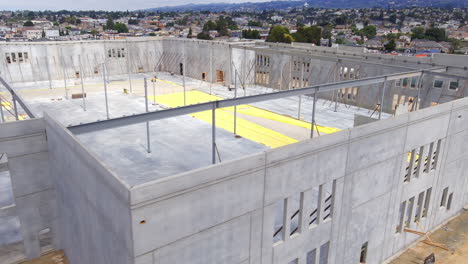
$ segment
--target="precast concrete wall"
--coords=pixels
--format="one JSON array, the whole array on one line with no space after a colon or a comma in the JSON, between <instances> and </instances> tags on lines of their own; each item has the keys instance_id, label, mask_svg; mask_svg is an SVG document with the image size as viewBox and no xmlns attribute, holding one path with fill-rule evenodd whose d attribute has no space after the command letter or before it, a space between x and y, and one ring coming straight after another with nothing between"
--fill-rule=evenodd
<instances>
[{"instance_id":1,"label":"precast concrete wall","mask_svg":"<svg viewBox=\"0 0 468 264\"><path fill-rule=\"evenodd\" d=\"M8 162L7 166L10 174L14 199L14 207L9 207L10 210L1 212L3 216L18 216L20 223L20 229L23 240L24 248L24 253L27 258L34 258L39 256L45 250L45 246L50 246L57 248L57 241L50 245L50 239L55 236L57 219L56 200L54 182L50 174L49 167L50 166L45 123L43 119L33 119L21 121L4 123L0 124L0 154L6 154L8 158Z\"/></svg>"},{"instance_id":2,"label":"precast concrete wall","mask_svg":"<svg viewBox=\"0 0 468 264\"><path fill-rule=\"evenodd\" d=\"M461 99L440 105L279 148L255 155L162 179L133 187L130 196L135 262L140 264L191 263L263 263L267 264L286 263L308 263L313 258L319 263L359 263L363 246L367 252L366 263L380 263L402 250L420 237L403 230L407 228L418 230L418 222L426 230L430 230L459 213L468 198L467 176L468 146L465 139L468 134L468 99Z\"/></svg>"},{"instance_id":3,"label":"precast concrete wall","mask_svg":"<svg viewBox=\"0 0 468 264\"><path fill-rule=\"evenodd\" d=\"M125 183L121 181L80 143L71 133L46 114L45 115L50 161L50 170L55 182L56 195L57 199L58 244L60 249L64 249L67 257L71 263L101 263L124 264L133 263L133 245L130 212L130 193Z\"/></svg>"},{"instance_id":4,"label":"precast concrete wall","mask_svg":"<svg viewBox=\"0 0 468 264\"><path fill-rule=\"evenodd\" d=\"M10 83L26 83L44 81L50 82L50 86L64 85L64 78L69 86L79 83L81 77L88 79L102 79L103 65L105 63L107 75L117 75L146 72L154 72L160 62L162 54L162 43L160 38L141 38L139 39L93 41L45 42L9 43L0 43L0 58L2 62L0 66L0 74Z\"/></svg>"}]
</instances>

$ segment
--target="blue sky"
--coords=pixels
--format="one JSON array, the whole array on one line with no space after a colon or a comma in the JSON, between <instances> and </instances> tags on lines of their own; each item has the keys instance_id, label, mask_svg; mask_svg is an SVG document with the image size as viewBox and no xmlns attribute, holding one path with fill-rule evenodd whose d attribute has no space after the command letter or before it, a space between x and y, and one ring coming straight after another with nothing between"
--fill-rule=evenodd
<instances>
[{"instance_id":1,"label":"blue sky","mask_svg":"<svg viewBox=\"0 0 468 264\"><path fill-rule=\"evenodd\" d=\"M128 10L134 10L165 6L171 6L192 3L216 3L261 2L270 1L268 0L189 0L12 0L0 0L0 10L25 10L23 9L31 10L60 10L64 9L71 10Z\"/></svg>"}]
</instances>

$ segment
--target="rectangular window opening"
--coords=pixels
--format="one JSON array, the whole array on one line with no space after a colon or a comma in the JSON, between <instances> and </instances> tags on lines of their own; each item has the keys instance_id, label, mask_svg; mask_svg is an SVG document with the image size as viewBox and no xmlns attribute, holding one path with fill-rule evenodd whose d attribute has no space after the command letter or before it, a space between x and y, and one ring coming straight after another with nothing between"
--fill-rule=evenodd
<instances>
[{"instance_id":1,"label":"rectangular window opening","mask_svg":"<svg viewBox=\"0 0 468 264\"><path fill-rule=\"evenodd\" d=\"M416 206L414 221L415 223L420 221L421 213L423 207L424 195L424 191L418 195L418 198Z\"/></svg>"},{"instance_id":2,"label":"rectangular window opening","mask_svg":"<svg viewBox=\"0 0 468 264\"><path fill-rule=\"evenodd\" d=\"M320 250L319 264L328 264L329 250L330 246L330 242L326 242L326 243L321 246L320 245Z\"/></svg>"},{"instance_id":3,"label":"rectangular window opening","mask_svg":"<svg viewBox=\"0 0 468 264\"><path fill-rule=\"evenodd\" d=\"M434 80L434 81L433 87L435 88L439 88L440 90L443 86L443 83L445 83L441 80Z\"/></svg>"},{"instance_id":4,"label":"rectangular window opening","mask_svg":"<svg viewBox=\"0 0 468 264\"><path fill-rule=\"evenodd\" d=\"M219 83L224 83L225 80L224 77L225 79L224 75L225 77L224 71L218 70L216 70L216 81Z\"/></svg>"},{"instance_id":5,"label":"rectangular window opening","mask_svg":"<svg viewBox=\"0 0 468 264\"><path fill-rule=\"evenodd\" d=\"M425 199L424 204L424 206L422 214L422 218L426 218L428 214L429 206L430 201L431 197L432 188L428 188L426 191Z\"/></svg>"},{"instance_id":6,"label":"rectangular window opening","mask_svg":"<svg viewBox=\"0 0 468 264\"><path fill-rule=\"evenodd\" d=\"M438 140L437 143L437 145L434 150L432 154L431 169L434 170L435 170L437 166L438 158L440 152L441 144L441 140Z\"/></svg>"},{"instance_id":7,"label":"rectangular window opening","mask_svg":"<svg viewBox=\"0 0 468 264\"><path fill-rule=\"evenodd\" d=\"M404 223L404 214L406 206L406 201L404 201L400 204L399 213L399 223L396 228L396 233L400 233L402 232L402 228Z\"/></svg>"},{"instance_id":8,"label":"rectangular window opening","mask_svg":"<svg viewBox=\"0 0 468 264\"><path fill-rule=\"evenodd\" d=\"M317 251L318 250L314 249L312 250L307 253L306 260L306 264L316 264L316 257Z\"/></svg>"},{"instance_id":9,"label":"rectangular window opening","mask_svg":"<svg viewBox=\"0 0 468 264\"><path fill-rule=\"evenodd\" d=\"M453 192L449 194L447 204L447 210L450 210L451 208L452 201L453 197Z\"/></svg>"},{"instance_id":10,"label":"rectangular window opening","mask_svg":"<svg viewBox=\"0 0 468 264\"><path fill-rule=\"evenodd\" d=\"M285 211L287 200L288 199L284 199L277 202L276 203L274 207L275 213L273 241L273 244L284 240L284 231L283 231L285 215Z\"/></svg>"},{"instance_id":11,"label":"rectangular window opening","mask_svg":"<svg viewBox=\"0 0 468 264\"><path fill-rule=\"evenodd\" d=\"M10 53L5 53L6 62L9 64L11 64L11 62Z\"/></svg>"},{"instance_id":12,"label":"rectangular window opening","mask_svg":"<svg viewBox=\"0 0 468 264\"><path fill-rule=\"evenodd\" d=\"M312 201L310 201L313 206L312 205L312 210L309 214L309 226L312 226L317 225L318 221L318 219L320 216L319 210L320 206L319 201L320 189L317 185L317 187L314 187L311 191L312 195Z\"/></svg>"},{"instance_id":13,"label":"rectangular window opening","mask_svg":"<svg viewBox=\"0 0 468 264\"><path fill-rule=\"evenodd\" d=\"M293 260L288 263L289 264L298 264L298 258L297 258Z\"/></svg>"},{"instance_id":14,"label":"rectangular window opening","mask_svg":"<svg viewBox=\"0 0 468 264\"><path fill-rule=\"evenodd\" d=\"M454 91L458 90L459 86L459 82L457 81L450 81L449 88L450 90L454 90Z\"/></svg>"},{"instance_id":15,"label":"rectangular window opening","mask_svg":"<svg viewBox=\"0 0 468 264\"><path fill-rule=\"evenodd\" d=\"M38 234L38 236L40 247L42 253L47 251L52 250L52 236L49 228L48 228L41 230Z\"/></svg>"},{"instance_id":16,"label":"rectangular window opening","mask_svg":"<svg viewBox=\"0 0 468 264\"><path fill-rule=\"evenodd\" d=\"M417 82L417 78L412 78L411 81L411 88L416 88Z\"/></svg>"},{"instance_id":17,"label":"rectangular window opening","mask_svg":"<svg viewBox=\"0 0 468 264\"><path fill-rule=\"evenodd\" d=\"M448 188L447 186L446 188L444 188L441 199L440 206L441 207L445 207L447 202Z\"/></svg>"},{"instance_id":18,"label":"rectangular window opening","mask_svg":"<svg viewBox=\"0 0 468 264\"><path fill-rule=\"evenodd\" d=\"M368 246L368 242L366 242L361 246L360 259L360 263L366 263Z\"/></svg>"},{"instance_id":19,"label":"rectangular window opening","mask_svg":"<svg viewBox=\"0 0 468 264\"><path fill-rule=\"evenodd\" d=\"M406 213L407 217L405 221L404 227L407 228L409 227L411 222L413 209L415 197L413 197L408 200L407 212Z\"/></svg>"},{"instance_id":20,"label":"rectangular window opening","mask_svg":"<svg viewBox=\"0 0 468 264\"><path fill-rule=\"evenodd\" d=\"M300 202L302 194L298 194L293 196L288 200L290 201L288 206L292 206L291 207L292 210L290 210L291 214L289 218L291 222L290 223L290 236L294 236L292 235L297 234L300 232L300 225L299 227L300 221L301 212L300 207Z\"/></svg>"},{"instance_id":21,"label":"rectangular window opening","mask_svg":"<svg viewBox=\"0 0 468 264\"><path fill-rule=\"evenodd\" d=\"M334 196L336 181L335 179L332 183L327 183L323 185L323 200L324 198L323 207L324 205L323 214L323 219L324 221L329 220L331 220L332 216L333 208Z\"/></svg>"}]
</instances>

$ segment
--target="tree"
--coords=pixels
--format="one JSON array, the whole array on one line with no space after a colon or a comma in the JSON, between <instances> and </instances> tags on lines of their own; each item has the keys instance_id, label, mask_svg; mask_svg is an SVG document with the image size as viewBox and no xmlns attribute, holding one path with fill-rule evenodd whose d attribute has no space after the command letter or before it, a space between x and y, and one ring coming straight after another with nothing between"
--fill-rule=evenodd
<instances>
[{"instance_id":1,"label":"tree","mask_svg":"<svg viewBox=\"0 0 468 264\"><path fill-rule=\"evenodd\" d=\"M449 51L451 52L449 53L455 53L456 51L456 50L460 49L462 45L462 41L458 39L450 39L451 46Z\"/></svg>"},{"instance_id":2,"label":"tree","mask_svg":"<svg viewBox=\"0 0 468 264\"><path fill-rule=\"evenodd\" d=\"M396 48L396 44L395 39L391 39L388 43L384 45L385 50L390 51L394 51Z\"/></svg>"},{"instance_id":3,"label":"tree","mask_svg":"<svg viewBox=\"0 0 468 264\"><path fill-rule=\"evenodd\" d=\"M192 34L193 34L192 28L189 28L189 32L188 33L187 38L192 38Z\"/></svg>"},{"instance_id":4,"label":"tree","mask_svg":"<svg viewBox=\"0 0 468 264\"><path fill-rule=\"evenodd\" d=\"M376 36L377 30L375 26L373 25L367 25L369 26L365 26L361 31L362 35L366 36L369 39L371 39L375 37Z\"/></svg>"},{"instance_id":5,"label":"tree","mask_svg":"<svg viewBox=\"0 0 468 264\"><path fill-rule=\"evenodd\" d=\"M268 36L267 37L266 41L269 42L273 42L290 43L294 41L294 40L290 33L289 29L280 25L275 25L277 26L272 27Z\"/></svg>"},{"instance_id":6,"label":"tree","mask_svg":"<svg viewBox=\"0 0 468 264\"><path fill-rule=\"evenodd\" d=\"M243 30L242 33L242 38L249 39L259 39L261 38L260 34L258 30L253 30L247 29L249 30Z\"/></svg>"},{"instance_id":7,"label":"tree","mask_svg":"<svg viewBox=\"0 0 468 264\"><path fill-rule=\"evenodd\" d=\"M118 33L128 33L129 30L128 29L127 25L126 25L122 23L117 22L114 26L114 30L118 31Z\"/></svg>"},{"instance_id":8,"label":"tree","mask_svg":"<svg viewBox=\"0 0 468 264\"><path fill-rule=\"evenodd\" d=\"M136 19L129 19L128 22L129 25L138 25L139 21Z\"/></svg>"},{"instance_id":9,"label":"tree","mask_svg":"<svg viewBox=\"0 0 468 264\"><path fill-rule=\"evenodd\" d=\"M106 24L105 29L108 30L113 30L115 26L113 19L109 16L106 22Z\"/></svg>"},{"instance_id":10,"label":"tree","mask_svg":"<svg viewBox=\"0 0 468 264\"><path fill-rule=\"evenodd\" d=\"M206 22L203 27L203 31L207 31L216 30L217 26L215 22L214 24L214 22L210 20Z\"/></svg>"},{"instance_id":11,"label":"tree","mask_svg":"<svg viewBox=\"0 0 468 264\"><path fill-rule=\"evenodd\" d=\"M26 21L23 25L25 27L35 26L33 25L35 24L31 21L30 20Z\"/></svg>"},{"instance_id":12,"label":"tree","mask_svg":"<svg viewBox=\"0 0 468 264\"><path fill-rule=\"evenodd\" d=\"M209 33L207 32L202 32L198 34L197 35L197 39L212 40L212 39Z\"/></svg>"},{"instance_id":13,"label":"tree","mask_svg":"<svg viewBox=\"0 0 468 264\"><path fill-rule=\"evenodd\" d=\"M303 27L298 29L297 32L293 33L292 35L295 41L299 42L308 43L313 43L320 46L320 42L322 33L321 28L313 26L311 27Z\"/></svg>"},{"instance_id":14,"label":"tree","mask_svg":"<svg viewBox=\"0 0 468 264\"><path fill-rule=\"evenodd\" d=\"M249 21L247 25L247 26L256 27L262 27L262 22L258 21Z\"/></svg>"},{"instance_id":15,"label":"tree","mask_svg":"<svg viewBox=\"0 0 468 264\"><path fill-rule=\"evenodd\" d=\"M438 41L445 41L447 38L445 29L435 28L430 28L426 30L425 34L425 38L431 40Z\"/></svg>"},{"instance_id":16,"label":"tree","mask_svg":"<svg viewBox=\"0 0 468 264\"><path fill-rule=\"evenodd\" d=\"M425 29L422 27L416 27L411 30L412 32L412 39L424 39L425 37Z\"/></svg>"},{"instance_id":17,"label":"tree","mask_svg":"<svg viewBox=\"0 0 468 264\"><path fill-rule=\"evenodd\" d=\"M90 31L92 32L90 32L92 36L93 34L94 38L97 34L98 36L98 31L94 29L92 30Z\"/></svg>"}]
</instances>

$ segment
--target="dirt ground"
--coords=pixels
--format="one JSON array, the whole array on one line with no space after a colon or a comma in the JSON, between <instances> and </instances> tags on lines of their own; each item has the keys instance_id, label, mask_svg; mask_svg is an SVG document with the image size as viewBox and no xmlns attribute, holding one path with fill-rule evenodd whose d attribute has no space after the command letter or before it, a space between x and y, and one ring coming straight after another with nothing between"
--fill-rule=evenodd
<instances>
[{"instance_id":1,"label":"dirt ground","mask_svg":"<svg viewBox=\"0 0 468 264\"><path fill-rule=\"evenodd\" d=\"M57 251L51 252L39 258L30 261L20 262L22 264L69 264L69 263L65 256L63 251L59 250L61 251Z\"/></svg>"},{"instance_id":2,"label":"dirt ground","mask_svg":"<svg viewBox=\"0 0 468 264\"><path fill-rule=\"evenodd\" d=\"M433 252L435 256L435 264L468 264L468 211L464 211L462 214L455 218L439 229L429 235L434 242L444 244L449 250L449 251L425 244L420 242L415 246L407 250L400 256L389 264L423 264L425 258L429 256Z\"/></svg>"}]
</instances>

